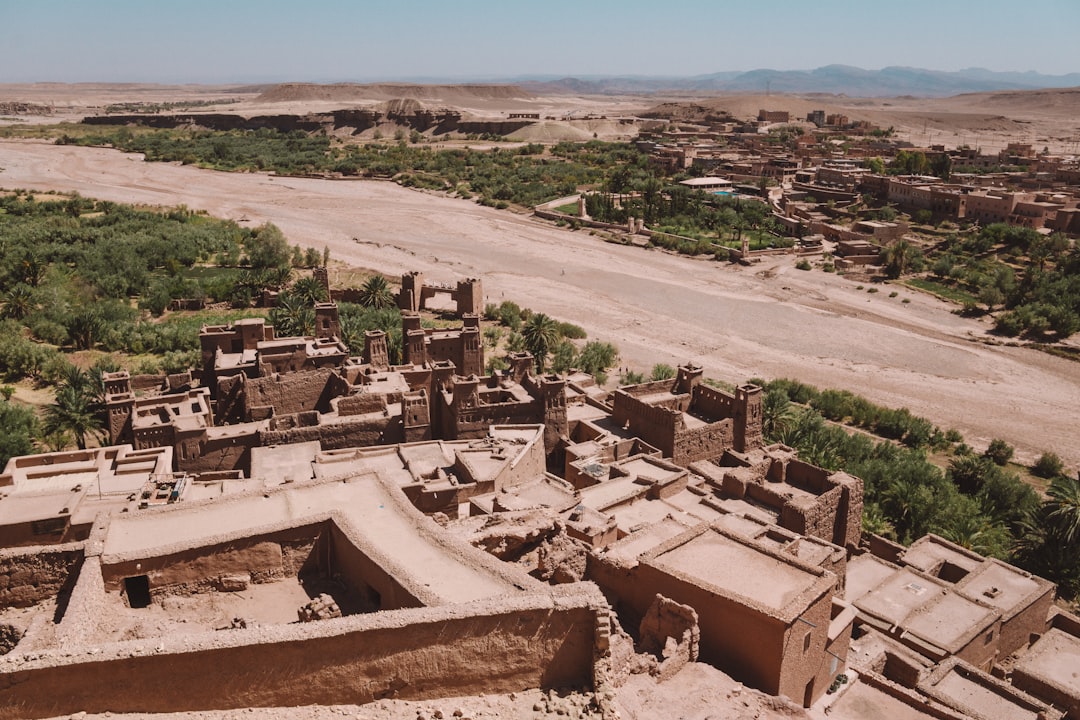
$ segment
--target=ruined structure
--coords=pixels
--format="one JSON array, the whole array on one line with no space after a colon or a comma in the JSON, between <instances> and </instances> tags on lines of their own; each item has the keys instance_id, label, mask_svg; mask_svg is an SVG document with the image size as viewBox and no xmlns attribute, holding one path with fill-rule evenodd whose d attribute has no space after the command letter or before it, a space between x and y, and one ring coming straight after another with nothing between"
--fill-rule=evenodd
<instances>
[{"instance_id":1,"label":"ruined structure","mask_svg":"<svg viewBox=\"0 0 1080 720\"><path fill-rule=\"evenodd\" d=\"M760 388L743 384L729 393L704 384L700 366L681 365L674 379L603 391L585 375L537 376L529 353L510 354L507 369L484 375L479 317L467 309L458 328L430 329L410 310L403 313L404 362L392 366L385 332L368 331L360 358L339 343L335 305L319 305L317 338L280 338L261 320L203 329L203 385L189 375L152 379L105 375L110 447L13 458L0 476L0 620L0 705L34 718L84 711L191 711L261 706L363 702L564 687L608 690L638 671L668 679L692 661L709 662L745 684L842 718L868 713L944 719L1018 717L1053 720L1080 712L1080 689L1065 667L1080 650L1080 620L1053 607L1054 584L931 535L906 548L861 532L863 485L859 478L813 466L784 445L764 445Z\"/></svg>"},{"instance_id":2,"label":"ruined structure","mask_svg":"<svg viewBox=\"0 0 1080 720\"><path fill-rule=\"evenodd\" d=\"M455 305L455 311L458 315L479 314L483 311L483 295L481 281L475 278L460 280L454 285L427 280L421 272L413 271L401 276L401 289L398 296L398 307L404 311L418 312L427 308L427 301L440 295L446 295Z\"/></svg>"}]
</instances>

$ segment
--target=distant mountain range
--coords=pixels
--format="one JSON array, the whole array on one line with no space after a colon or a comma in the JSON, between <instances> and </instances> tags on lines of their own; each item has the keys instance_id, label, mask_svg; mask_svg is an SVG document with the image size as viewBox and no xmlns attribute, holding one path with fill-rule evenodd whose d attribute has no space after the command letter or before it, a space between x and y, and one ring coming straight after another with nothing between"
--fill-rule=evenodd
<instances>
[{"instance_id":1,"label":"distant mountain range","mask_svg":"<svg viewBox=\"0 0 1080 720\"><path fill-rule=\"evenodd\" d=\"M949 72L906 67L887 67L876 71L841 65L830 65L812 70L783 71L759 69L743 72L724 72L688 77L602 76L567 77L555 79L520 78L508 80L527 90L540 93L598 94L659 93L667 91L781 93L819 93L860 97L920 96L936 97L975 92L1073 87L1080 86L1080 72L1061 75L1045 75L1034 72L999 72L978 68Z\"/></svg>"}]
</instances>

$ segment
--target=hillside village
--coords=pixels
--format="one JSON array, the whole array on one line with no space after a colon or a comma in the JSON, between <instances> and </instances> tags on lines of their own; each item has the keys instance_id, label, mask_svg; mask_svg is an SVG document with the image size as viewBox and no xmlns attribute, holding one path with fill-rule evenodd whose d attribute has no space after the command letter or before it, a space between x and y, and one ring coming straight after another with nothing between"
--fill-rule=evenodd
<instances>
[{"instance_id":1,"label":"hillside village","mask_svg":"<svg viewBox=\"0 0 1080 720\"><path fill-rule=\"evenodd\" d=\"M792 448L764 440L761 387L745 383L727 391L704 382L705 368L686 362L673 377L605 389L586 373L546 374L528 352L510 352L502 369L489 370L479 324L486 297L479 279L438 281L410 272L401 278L402 357L391 365L385 331L368 330L360 348L342 343L335 301L316 304L314 336L282 337L261 317L201 328L202 371L142 377L122 370L104 375L107 442L100 447L11 458L0 477L0 703L25 718L78 712L153 712L346 703L572 688L593 694L580 715L617 718L616 692L633 674L668 679L692 662L708 663L748 686L806 709L811 717L1080 718L1080 619L1056 605L1054 583L930 534L905 547L863 530L863 480L802 461ZM457 320L434 329L421 321L433 299ZM314 273L333 299L326 271Z\"/></svg>"}]
</instances>

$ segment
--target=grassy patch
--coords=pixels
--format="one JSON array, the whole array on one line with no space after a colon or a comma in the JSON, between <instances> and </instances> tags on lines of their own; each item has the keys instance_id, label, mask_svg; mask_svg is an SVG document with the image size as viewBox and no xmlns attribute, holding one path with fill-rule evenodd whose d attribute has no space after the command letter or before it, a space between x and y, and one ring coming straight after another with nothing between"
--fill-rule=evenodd
<instances>
[{"instance_id":1,"label":"grassy patch","mask_svg":"<svg viewBox=\"0 0 1080 720\"><path fill-rule=\"evenodd\" d=\"M933 294L946 300L960 304L977 303L977 298L967 291L957 288L926 278L909 278L903 282L909 286Z\"/></svg>"}]
</instances>

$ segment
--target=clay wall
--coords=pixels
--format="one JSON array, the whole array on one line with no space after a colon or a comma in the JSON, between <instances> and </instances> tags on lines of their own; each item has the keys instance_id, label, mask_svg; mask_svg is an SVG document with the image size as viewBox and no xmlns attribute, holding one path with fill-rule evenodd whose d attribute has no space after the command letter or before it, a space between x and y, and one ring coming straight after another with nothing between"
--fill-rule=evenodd
<instances>
[{"instance_id":1,"label":"clay wall","mask_svg":"<svg viewBox=\"0 0 1080 720\"><path fill-rule=\"evenodd\" d=\"M58 543L75 540L75 530L70 524L70 515L59 516L45 520L33 520L21 521L13 520L8 524L0 526L0 548L14 548Z\"/></svg>"},{"instance_id":2,"label":"clay wall","mask_svg":"<svg viewBox=\"0 0 1080 720\"><path fill-rule=\"evenodd\" d=\"M1011 677L1012 685L1017 689L1027 693L1057 708L1066 712L1066 717L1072 720L1080 716L1080 697L1068 687L1054 682L1045 676L1031 674L1023 668L1015 668Z\"/></svg>"},{"instance_id":3,"label":"clay wall","mask_svg":"<svg viewBox=\"0 0 1080 720\"><path fill-rule=\"evenodd\" d=\"M968 643L953 655L972 665L989 672L998 654L1001 630L1000 618L996 618L993 623L984 627L970 639Z\"/></svg>"},{"instance_id":4,"label":"clay wall","mask_svg":"<svg viewBox=\"0 0 1080 720\"><path fill-rule=\"evenodd\" d=\"M863 543L868 551L875 556L895 564L899 564L906 547L879 535L873 534L866 534L863 538Z\"/></svg>"},{"instance_id":5,"label":"clay wall","mask_svg":"<svg viewBox=\"0 0 1080 720\"><path fill-rule=\"evenodd\" d=\"M297 706L313 704L362 704L386 697L416 700L519 691L529 688L592 687L598 615L603 602L597 593L579 589L449 606L360 615L305 625L258 628L193 637L180 649L154 650L158 640L143 641L137 653L130 643L117 659L106 660L88 651L73 651L69 657L38 659L0 672L0 717L40 718L82 712L189 712L218 709Z\"/></svg>"},{"instance_id":6,"label":"clay wall","mask_svg":"<svg viewBox=\"0 0 1080 720\"><path fill-rule=\"evenodd\" d=\"M729 419L713 423L704 427L676 432L671 458L675 464L682 466L701 460L719 457L724 451L732 447L734 440L734 433L733 422Z\"/></svg>"},{"instance_id":7,"label":"clay wall","mask_svg":"<svg viewBox=\"0 0 1080 720\"><path fill-rule=\"evenodd\" d=\"M401 415L380 417L362 416L349 416L332 423L304 426L298 426L277 430L264 430L259 433L259 444L265 446L318 441L323 451L354 447L362 447L404 442L404 433Z\"/></svg>"},{"instance_id":8,"label":"clay wall","mask_svg":"<svg viewBox=\"0 0 1080 720\"><path fill-rule=\"evenodd\" d=\"M327 413L330 409L330 400L335 396L332 391L341 389L339 383L337 387L331 381L335 374L333 370L326 368L318 370L297 372L249 379L244 385L243 400L244 420L251 420L253 408L269 406L274 409L274 415L287 415L312 410Z\"/></svg>"},{"instance_id":9,"label":"clay wall","mask_svg":"<svg viewBox=\"0 0 1080 720\"><path fill-rule=\"evenodd\" d=\"M831 597L829 593L822 595L801 615L816 627L797 621L790 626L778 619L733 599L718 595L707 589L644 564L630 568L589 554L587 577L599 586L618 615L623 627L638 627L657 593L697 610L700 627L700 657L740 681L771 694L786 694L796 702L803 702L806 684L818 675L829 656L824 653L831 610ZM811 648L804 653L805 632L811 632ZM824 693L828 685L820 687L815 683L814 698Z\"/></svg>"},{"instance_id":10,"label":"clay wall","mask_svg":"<svg viewBox=\"0 0 1080 720\"><path fill-rule=\"evenodd\" d=\"M199 453L183 461L177 461L178 470L195 473L241 470L246 474L250 466L250 449L259 445L259 434L253 425L250 432L234 433L223 435L206 435L201 440Z\"/></svg>"},{"instance_id":11,"label":"clay wall","mask_svg":"<svg viewBox=\"0 0 1080 720\"><path fill-rule=\"evenodd\" d=\"M28 607L57 596L65 589L69 591L74 584L83 556L82 550L68 545L67 549L51 548L47 550L39 547L28 551L0 550L0 609L12 607Z\"/></svg>"},{"instance_id":12,"label":"clay wall","mask_svg":"<svg viewBox=\"0 0 1080 720\"><path fill-rule=\"evenodd\" d=\"M1043 593L1027 606L1012 616L1005 615L1002 620L999 643L1000 655L1004 656L1028 645L1033 635L1042 635L1048 628L1047 619L1054 604L1055 590L1054 586L1048 586Z\"/></svg>"},{"instance_id":13,"label":"clay wall","mask_svg":"<svg viewBox=\"0 0 1080 720\"><path fill-rule=\"evenodd\" d=\"M661 450L664 457L672 457L675 449L675 434L684 427L679 409L647 404L628 394L619 391L615 392L612 419L621 426L629 426L630 430L647 442Z\"/></svg>"},{"instance_id":14,"label":"clay wall","mask_svg":"<svg viewBox=\"0 0 1080 720\"><path fill-rule=\"evenodd\" d=\"M373 561L361 548L357 547L336 524L331 523L329 536L331 549L333 571L342 577L351 591L362 597L372 598L372 589L376 593L378 610L388 610L422 607L424 603L406 588L377 562Z\"/></svg>"},{"instance_id":15,"label":"clay wall","mask_svg":"<svg viewBox=\"0 0 1080 720\"><path fill-rule=\"evenodd\" d=\"M635 576L642 586L652 588L675 601L695 608L698 612L701 632L700 657L735 678L772 695L780 694L781 663L785 637L785 628L783 623L700 587L648 566L639 566Z\"/></svg>"},{"instance_id":16,"label":"clay wall","mask_svg":"<svg viewBox=\"0 0 1080 720\"><path fill-rule=\"evenodd\" d=\"M713 420L720 420L734 417L736 410L735 397L719 390L705 385L698 385L694 387L692 408L703 416Z\"/></svg>"},{"instance_id":17,"label":"clay wall","mask_svg":"<svg viewBox=\"0 0 1080 720\"><path fill-rule=\"evenodd\" d=\"M245 415L244 405L245 389L247 379L245 375L240 374L218 378L212 391L217 403L213 413L218 424L228 424L242 422Z\"/></svg>"},{"instance_id":18,"label":"clay wall","mask_svg":"<svg viewBox=\"0 0 1080 720\"><path fill-rule=\"evenodd\" d=\"M105 588L109 591L120 591L124 578L142 575L147 575L152 595L206 591L216 586L222 576L250 575L253 582L264 582L285 577L294 577L302 571L317 571L321 553L312 553L318 537L327 531L328 522L314 525L302 526L264 535L180 551L172 554L111 563L103 563L101 570Z\"/></svg>"}]
</instances>

